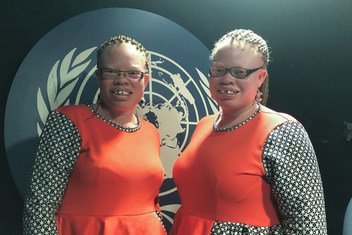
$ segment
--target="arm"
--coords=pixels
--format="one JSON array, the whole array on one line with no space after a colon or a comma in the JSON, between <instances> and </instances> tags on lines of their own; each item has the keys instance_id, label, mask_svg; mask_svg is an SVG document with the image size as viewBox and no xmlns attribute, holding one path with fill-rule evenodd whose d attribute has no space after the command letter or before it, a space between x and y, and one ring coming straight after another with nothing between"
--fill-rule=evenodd
<instances>
[{"instance_id":1,"label":"arm","mask_svg":"<svg viewBox=\"0 0 352 235\"><path fill-rule=\"evenodd\" d=\"M56 223L56 215L59 206L70 175L80 150L81 139L77 129L71 120L59 113L54 111L49 116L40 139L38 150L34 162L34 164L24 208L24 234L28 235L37 234L58 234Z\"/></svg>"},{"instance_id":2,"label":"arm","mask_svg":"<svg viewBox=\"0 0 352 235\"><path fill-rule=\"evenodd\" d=\"M270 133L265 143L262 158L267 180L271 186L273 195L277 202L284 234L290 235L295 234L317 234L322 235L327 234L326 223L325 207L322 183L317 160L314 150L307 133L302 125L296 122L286 122L275 129Z\"/></svg>"}]
</instances>

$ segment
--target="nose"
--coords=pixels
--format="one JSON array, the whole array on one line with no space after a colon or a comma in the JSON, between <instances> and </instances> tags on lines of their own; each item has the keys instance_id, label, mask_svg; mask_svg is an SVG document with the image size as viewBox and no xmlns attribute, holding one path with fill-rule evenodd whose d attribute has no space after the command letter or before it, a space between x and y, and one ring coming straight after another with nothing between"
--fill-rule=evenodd
<instances>
[{"instance_id":1,"label":"nose","mask_svg":"<svg viewBox=\"0 0 352 235\"><path fill-rule=\"evenodd\" d=\"M114 80L114 85L124 84L127 83L127 76L126 72L119 72L116 76L116 78Z\"/></svg>"},{"instance_id":2,"label":"nose","mask_svg":"<svg viewBox=\"0 0 352 235\"><path fill-rule=\"evenodd\" d=\"M220 78L220 84L232 84L234 83L236 79L228 72L224 75L224 76Z\"/></svg>"}]
</instances>

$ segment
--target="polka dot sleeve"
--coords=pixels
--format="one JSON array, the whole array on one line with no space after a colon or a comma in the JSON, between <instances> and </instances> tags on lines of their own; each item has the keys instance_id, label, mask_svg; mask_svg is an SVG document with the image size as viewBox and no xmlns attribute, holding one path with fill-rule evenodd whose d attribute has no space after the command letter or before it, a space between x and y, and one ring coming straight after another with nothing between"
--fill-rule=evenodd
<instances>
[{"instance_id":1,"label":"polka dot sleeve","mask_svg":"<svg viewBox=\"0 0 352 235\"><path fill-rule=\"evenodd\" d=\"M30 181L24 209L24 234L28 235L35 234L58 234L56 224L56 214L68 181L68 178L72 171L75 162L80 151L81 139L77 129L71 120L59 113L54 111L49 116L42 134L34 163L33 170Z\"/></svg>"},{"instance_id":2,"label":"polka dot sleeve","mask_svg":"<svg viewBox=\"0 0 352 235\"><path fill-rule=\"evenodd\" d=\"M316 156L308 135L301 124L296 122L287 122L282 124L272 131L265 142L262 158L267 180L271 185L273 195L277 202L282 226L283 230L283 234L291 235L292 234L316 234L322 235L327 234L326 222L325 207L322 183L320 173Z\"/></svg>"}]
</instances>

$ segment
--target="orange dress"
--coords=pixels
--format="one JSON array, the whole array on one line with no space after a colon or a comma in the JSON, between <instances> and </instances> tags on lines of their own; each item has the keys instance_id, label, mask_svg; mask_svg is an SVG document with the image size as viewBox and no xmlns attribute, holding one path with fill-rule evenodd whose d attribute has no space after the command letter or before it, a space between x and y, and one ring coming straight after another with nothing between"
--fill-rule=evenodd
<instances>
[{"instance_id":1,"label":"orange dress","mask_svg":"<svg viewBox=\"0 0 352 235\"><path fill-rule=\"evenodd\" d=\"M188 146L177 160L173 169L173 177L179 193L182 205L176 214L171 232L172 235L247 234L307 234L312 230L316 234L326 234L324 199L320 175L315 155L308 138L301 125L293 118L285 114L277 113L265 107L261 107L254 115L233 130L219 132L213 130L213 124L216 119L215 115L204 118L199 122ZM301 175L311 175L306 182Z\"/></svg>"},{"instance_id":2,"label":"orange dress","mask_svg":"<svg viewBox=\"0 0 352 235\"><path fill-rule=\"evenodd\" d=\"M50 132L66 135L66 148L72 149L68 152L74 153L78 157L60 158L60 151L62 143L51 143L57 146L57 165L63 169L46 169L53 172L55 178L60 176L60 182L48 182L57 185L47 189L41 197L50 197L52 192L59 194L58 201L53 204L47 204L46 206L57 206L54 221L56 221L56 234L71 235L83 234L88 235L110 235L114 234L133 235L142 235L149 234L162 235L167 233L161 221L158 203L158 193L163 180L163 170L159 155L159 135L155 127L146 121L141 120L141 128L137 130L122 129L114 123L96 113L93 109L84 105L77 106L66 106L58 109L48 121ZM62 131L53 129L53 118L62 125L68 123L72 126L61 127ZM63 186L59 184L66 175L66 185ZM56 173L57 170L67 171L65 173ZM52 216L45 223L53 221ZM32 182L31 186L35 188L35 182ZM65 138L58 139L62 142ZM69 165L64 161L70 161Z\"/></svg>"}]
</instances>

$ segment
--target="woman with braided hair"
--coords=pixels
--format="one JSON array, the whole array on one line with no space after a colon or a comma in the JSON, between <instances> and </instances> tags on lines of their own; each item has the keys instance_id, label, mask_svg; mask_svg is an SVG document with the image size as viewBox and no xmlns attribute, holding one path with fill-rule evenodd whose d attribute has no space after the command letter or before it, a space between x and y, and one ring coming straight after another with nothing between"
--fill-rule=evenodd
<instances>
[{"instance_id":1,"label":"woman with braided hair","mask_svg":"<svg viewBox=\"0 0 352 235\"><path fill-rule=\"evenodd\" d=\"M211 95L220 107L220 112L204 118L199 122L187 147L174 164L173 175L181 200L181 206L176 214L171 232L172 235L239 234L259 235L270 234L293 234L297 235L310 234L322 235L327 234L323 189L317 159L308 135L301 123L290 115L274 111L264 106L266 101L268 89L268 74L269 52L267 44L261 37L250 30L239 29L227 33L216 42L212 51L209 83Z\"/></svg>"},{"instance_id":2,"label":"woman with braided hair","mask_svg":"<svg viewBox=\"0 0 352 235\"><path fill-rule=\"evenodd\" d=\"M121 35L111 38L99 48L97 55L97 69L95 73L100 87L100 97L97 104L87 105L73 105L61 107L51 113L48 118L39 144L24 210L24 234L97 235L143 235L148 234L165 235L166 231L162 224L158 202L159 189L163 180L163 168L159 157L160 149L159 135L155 127L135 114L135 109L142 96L149 79L147 53L143 46L135 40L125 36Z\"/></svg>"}]
</instances>

